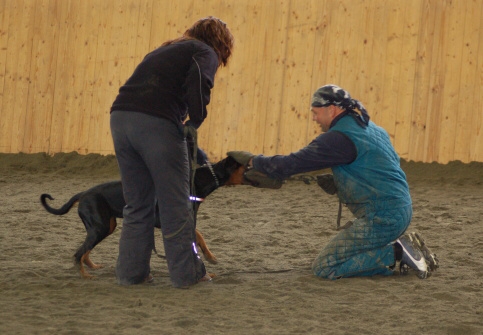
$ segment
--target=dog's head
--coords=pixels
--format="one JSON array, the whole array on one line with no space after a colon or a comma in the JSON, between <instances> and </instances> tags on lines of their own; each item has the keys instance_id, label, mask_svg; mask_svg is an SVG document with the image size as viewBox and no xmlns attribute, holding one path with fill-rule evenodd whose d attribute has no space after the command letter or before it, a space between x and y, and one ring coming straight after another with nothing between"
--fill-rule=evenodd
<instances>
[{"instance_id":1,"label":"dog's head","mask_svg":"<svg viewBox=\"0 0 483 335\"><path fill-rule=\"evenodd\" d=\"M233 157L229 156L224 159L225 171L228 173L229 177L224 186L233 185L249 185L254 187L263 188L279 189L282 185L282 181L280 180L273 179L261 172L257 171L253 169L249 169L235 161Z\"/></svg>"},{"instance_id":2,"label":"dog's head","mask_svg":"<svg viewBox=\"0 0 483 335\"><path fill-rule=\"evenodd\" d=\"M252 185L244 178L244 174L247 169L233 158L227 155L227 157L212 165L206 164L196 169L195 182L196 194L200 197L205 197L221 186L238 185Z\"/></svg>"},{"instance_id":3,"label":"dog's head","mask_svg":"<svg viewBox=\"0 0 483 335\"><path fill-rule=\"evenodd\" d=\"M249 170L243 165L239 163L231 156L228 156L215 164L210 165L209 163L197 168L195 176L195 181L196 195L203 198L205 197L221 186L244 185L248 185L261 188L281 188L281 181L277 181L269 178L265 175L254 170Z\"/></svg>"}]
</instances>

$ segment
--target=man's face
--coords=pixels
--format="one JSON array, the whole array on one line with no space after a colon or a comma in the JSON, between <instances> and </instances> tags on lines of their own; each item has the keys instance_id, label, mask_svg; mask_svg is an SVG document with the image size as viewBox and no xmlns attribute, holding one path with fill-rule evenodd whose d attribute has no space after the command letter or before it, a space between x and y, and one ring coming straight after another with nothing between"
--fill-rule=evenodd
<instances>
[{"instance_id":1,"label":"man's face","mask_svg":"<svg viewBox=\"0 0 483 335\"><path fill-rule=\"evenodd\" d=\"M331 104L330 106L324 107L313 107L311 108L312 116L312 120L319 124L323 132L327 132L333 119L332 111L333 107Z\"/></svg>"}]
</instances>

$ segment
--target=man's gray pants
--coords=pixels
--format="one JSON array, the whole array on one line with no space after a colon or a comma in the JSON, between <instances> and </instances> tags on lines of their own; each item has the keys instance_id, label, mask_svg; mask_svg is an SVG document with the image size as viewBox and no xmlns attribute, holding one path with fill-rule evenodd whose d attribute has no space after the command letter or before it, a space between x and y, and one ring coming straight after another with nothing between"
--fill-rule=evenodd
<instances>
[{"instance_id":1,"label":"man's gray pants","mask_svg":"<svg viewBox=\"0 0 483 335\"><path fill-rule=\"evenodd\" d=\"M205 275L206 271L203 264L196 251L194 218L192 205L189 199L190 189L188 152L185 139L179 128L172 121L137 112L113 111L111 115L111 130L117 159L120 171L126 205L123 211L124 218L119 245L119 254L116 269L117 282L122 285L138 284L144 281L150 273L150 258L154 247L155 203L157 199L165 252L170 276L173 286L180 287L194 284Z\"/></svg>"}]
</instances>

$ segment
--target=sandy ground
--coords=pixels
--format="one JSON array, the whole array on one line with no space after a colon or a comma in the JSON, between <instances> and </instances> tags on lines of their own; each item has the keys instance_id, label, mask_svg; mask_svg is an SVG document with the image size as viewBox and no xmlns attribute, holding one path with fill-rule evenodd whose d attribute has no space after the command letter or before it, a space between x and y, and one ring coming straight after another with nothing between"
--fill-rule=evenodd
<instances>
[{"instance_id":1,"label":"sandy ground","mask_svg":"<svg viewBox=\"0 0 483 335\"><path fill-rule=\"evenodd\" d=\"M28 155L4 155L0 156L0 191L2 195L0 210L0 334L352 334L483 334L483 163L462 164L457 162L446 165L402 162L410 184L414 205L412 229L420 232L441 260L441 269L427 280L419 280L415 275L348 279L336 281L321 280L311 275L310 264L319 251L336 232L337 200L323 193L314 181L307 184L299 178L290 179L280 190L258 189L246 186L220 188L201 205L197 224L220 263L216 265L207 264L208 271L218 274L213 283L202 283L184 291L170 286L165 260L152 256L154 283L122 288L116 284L114 272L120 228L93 251L90 258L106 266L94 272L96 280L82 280L73 265L72 256L85 237L85 231L75 209L63 216L50 215L39 204L40 193L50 193L57 199L52 203L59 206L76 193L98 183L119 178L113 156L62 154L51 157L42 154ZM157 232L158 249L162 249L161 233ZM344 220L351 219L347 210L343 212Z\"/></svg>"}]
</instances>

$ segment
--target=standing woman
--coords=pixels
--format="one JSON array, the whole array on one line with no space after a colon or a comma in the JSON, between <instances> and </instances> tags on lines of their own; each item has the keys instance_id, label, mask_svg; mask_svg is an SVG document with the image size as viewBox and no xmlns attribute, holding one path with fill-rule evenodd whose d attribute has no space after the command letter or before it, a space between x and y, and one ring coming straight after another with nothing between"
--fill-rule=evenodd
<instances>
[{"instance_id":1,"label":"standing woman","mask_svg":"<svg viewBox=\"0 0 483 335\"><path fill-rule=\"evenodd\" d=\"M210 103L210 92L213 87L215 74L218 68L226 65L231 55L234 41L231 33L224 22L212 16L199 20L180 37L166 42L160 47L145 56L132 75L121 88L111 108L110 124L116 156L120 170L126 204L123 211L124 220L119 245L119 254L116 269L117 282L122 285L136 284L152 280L150 272L150 259L154 244L154 230L156 215L155 204L157 199L166 257L172 285L176 287L185 287L210 278L196 250L195 238L194 215L189 199L190 185L190 169L187 145L183 130L185 126L198 128L207 116L206 106Z\"/></svg>"}]
</instances>

